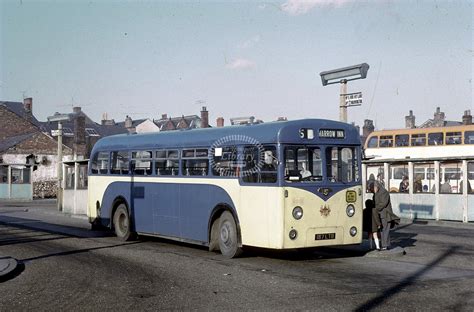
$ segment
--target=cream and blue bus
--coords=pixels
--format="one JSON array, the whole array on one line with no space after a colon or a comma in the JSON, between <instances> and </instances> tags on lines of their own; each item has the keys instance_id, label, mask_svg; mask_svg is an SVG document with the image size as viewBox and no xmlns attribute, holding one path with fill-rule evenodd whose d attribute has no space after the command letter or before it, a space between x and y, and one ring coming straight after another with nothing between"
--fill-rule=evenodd
<instances>
[{"instance_id":1,"label":"cream and blue bus","mask_svg":"<svg viewBox=\"0 0 474 312\"><path fill-rule=\"evenodd\" d=\"M150 235L207 246L229 258L240 255L244 246L278 249L295 249L333 245L359 244L362 239L362 189L360 173L360 140L358 130L349 124L327 120L307 119L306 120L282 121L259 124L141 134L119 135L104 138L98 141L92 150L89 171L88 215L91 225L112 228L120 239L127 240L137 235Z\"/></svg>"}]
</instances>

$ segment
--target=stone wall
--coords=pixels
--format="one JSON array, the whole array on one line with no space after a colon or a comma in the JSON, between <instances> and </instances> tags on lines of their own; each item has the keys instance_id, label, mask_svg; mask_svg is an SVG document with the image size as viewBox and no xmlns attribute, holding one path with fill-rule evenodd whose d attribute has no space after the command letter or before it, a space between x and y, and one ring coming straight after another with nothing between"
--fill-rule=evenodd
<instances>
[{"instance_id":1,"label":"stone wall","mask_svg":"<svg viewBox=\"0 0 474 312\"><path fill-rule=\"evenodd\" d=\"M56 198L57 192L57 181L51 180L49 181L43 181L33 182L33 198Z\"/></svg>"}]
</instances>

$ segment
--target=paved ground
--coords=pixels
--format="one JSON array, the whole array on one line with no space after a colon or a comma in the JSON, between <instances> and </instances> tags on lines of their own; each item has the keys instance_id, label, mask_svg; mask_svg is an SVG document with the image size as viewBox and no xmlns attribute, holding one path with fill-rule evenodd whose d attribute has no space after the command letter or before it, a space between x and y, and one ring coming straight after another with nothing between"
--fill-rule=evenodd
<instances>
[{"instance_id":1,"label":"paved ground","mask_svg":"<svg viewBox=\"0 0 474 312\"><path fill-rule=\"evenodd\" d=\"M474 225L404 224L393 233L394 243L408 251L405 256L374 257L363 248L323 248L304 253L293 252L275 252L252 248L244 258L228 260L199 247L150 238L124 244L106 233L89 231L87 219L66 217L54 210L54 202L36 201L32 204L0 204L0 255L9 255L19 260L20 266L14 275L0 282L0 311L19 310L51 311L62 310L86 311L109 310L156 310L167 309L190 310L308 310L330 311L399 310L471 311L474 304Z\"/></svg>"}]
</instances>

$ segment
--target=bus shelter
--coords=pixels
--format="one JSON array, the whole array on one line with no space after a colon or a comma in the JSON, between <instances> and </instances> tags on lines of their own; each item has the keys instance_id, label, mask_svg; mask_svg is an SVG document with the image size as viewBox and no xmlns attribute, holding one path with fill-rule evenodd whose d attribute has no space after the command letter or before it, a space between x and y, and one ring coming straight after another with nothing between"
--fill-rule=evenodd
<instances>
[{"instance_id":1,"label":"bus shelter","mask_svg":"<svg viewBox=\"0 0 474 312\"><path fill-rule=\"evenodd\" d=\"M32 167L24 164L0 164L0 200L18 200L29 201L33 200L33 186L31 178L32 174Z\"/></svg>"},{"instance_id":2,"label":"bus shelter","mask_svg":"<svg viewBox=\"0 0 474 312\"><path fill-rule=\"evenodd\" d=\"M78 215L86 215L87 213L88 180L87 172L88 164L88 160L83 159L81 160L63 161L63 172L64 172L62 185L63 189L63 212L66 213Z\"/></svg>"},{"instance_id":3,"label":"bus shelter","mask_svg":"<svg viewBox=\"0 0 474 312\"><path fill-rule=\"evenodd\" d=\"M455 158L445 157L446 158L416 159L388 159L366 160L362 163L363 190L366 199L372 199L370 188L371 182L378 181L390 192L391 201L394 212L402 218L442 220L466 222L474 222L474 157Z\"/></svg>"}]
</instances>

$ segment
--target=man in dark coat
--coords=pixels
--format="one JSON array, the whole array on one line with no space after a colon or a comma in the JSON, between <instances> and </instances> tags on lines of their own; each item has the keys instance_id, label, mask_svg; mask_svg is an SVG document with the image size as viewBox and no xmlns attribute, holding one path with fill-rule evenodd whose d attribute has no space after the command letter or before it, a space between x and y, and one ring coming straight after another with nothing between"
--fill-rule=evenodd
<instances>
[{"instance_id":1,"label":"man in dark coat","mask_svg":"<svg viewBox=\"0 0 474 312\"><path fill-rule=\"evenodd\" d=\"M382 186L376 182L374 184L374 194L373 201L374 199L375 208L379 214L381 219L382 227L381 240L382 250L386 250L390 248L390 228L394 226L395 224L399 224L400 218L393 213L389 194L387 190Z\"/></svg>"}]
</instances>

